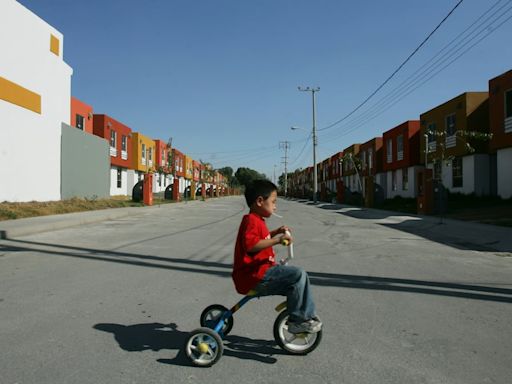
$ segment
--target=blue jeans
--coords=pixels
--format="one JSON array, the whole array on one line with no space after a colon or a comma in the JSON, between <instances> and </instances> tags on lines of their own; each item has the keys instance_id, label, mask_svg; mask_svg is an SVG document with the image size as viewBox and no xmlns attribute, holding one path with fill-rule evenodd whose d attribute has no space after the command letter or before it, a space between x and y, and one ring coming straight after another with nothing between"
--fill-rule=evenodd
<instances>
[{"instance_id":1,"label":"blue jeans","mask_svg":"<svg viewBox=\"0 0 512 384\"><path fill-rule=\"evenodd\" d=\"M287 297L287 309L289 313L289 322L300 322L311 319L316 316L315 311L315 306L311 294L310 283L307 273L302 269L294 266L282 265L277 265L268 269L260 283L254 288L260 296L279 295Z\"/></svg>"}]
</instances>

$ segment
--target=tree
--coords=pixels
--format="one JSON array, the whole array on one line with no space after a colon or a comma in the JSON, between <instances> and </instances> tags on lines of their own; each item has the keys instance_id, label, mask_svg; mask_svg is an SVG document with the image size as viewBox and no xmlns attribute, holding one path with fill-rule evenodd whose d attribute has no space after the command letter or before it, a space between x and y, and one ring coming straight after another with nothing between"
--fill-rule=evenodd
<instances>
[{"instance_id":1,"label":"tree","mask_svg":"<svg viewBox=\"0 0 512 384\"><path fill-rule=\"evenodd\" d=\"M263 174L261 174L256 171L249 168L241 167L235 172L235 176L239 184L245 186L252 182L253 180L262 179L267 179L267 177Z\"/></svg>"},{"instance_id":2,"label":"tree","mask_svg":"<svg viewBox=\"0 0 512 384\"><path fill-rule=\"evenodd\" d=\"M235 187L239 185L238 180L234 177L232 168L228 166L218 169L218 172L223 175L226 179L229 186L231 187Z\"/></svg>"}]
</instances>

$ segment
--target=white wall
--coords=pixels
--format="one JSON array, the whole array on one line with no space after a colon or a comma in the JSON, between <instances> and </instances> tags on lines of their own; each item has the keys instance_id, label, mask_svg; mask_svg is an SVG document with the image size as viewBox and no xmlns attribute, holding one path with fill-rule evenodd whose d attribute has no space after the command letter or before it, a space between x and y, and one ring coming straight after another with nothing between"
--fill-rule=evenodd
<instances>
[{"instance_id":1,"label":"white wall","mask_svg":"<svg viewBox=\"0 0 512 384\"><path fill-rule=\"evenodd\" d=\"M463 176L462 187L453 187L453 182L452 173L453 173L451 161L443 162L442 176L443 184L450 192L455 193L470 194L475 193L477 196L490 195L490 159L489 155L483 154L473 154L475 155L464 156L462 164L463 168Z\"/></svg>"},{"instance_id":2,"label":"white wall","mask_svg":"<svg viewBox=\"0 0 512 384\"><path fill-rule=\"evenodd\" d=\"M112 166L110 172L110 196L125 195L131 195L131 188L128 194L128 170L122 167L121 176L121 186L119 189L117 186L117 172L118 166ZM133 189L133 184L132 187Z\"/></svg>"},{"instance_id":3,"label":"white wall","mask_svg":"<svg viewBox=\"0 0 512 384\"><path fill-rule=\"evenodd\" d=\"M500 196L503 198L511 198L512 196L512 148L506 148L497 151L497 172L498 194Z\"/></svg>"},{"instance_id":4,"label":"white wall","mask_svg":"<svg viewBox=\"0 0 512 384\"><path fill-rule=\"evenodd\" d=\"M386 190L386 198L391 199L398 196L405 198L412 198L416 197L416 190L417 186L416 173L417 169L420 169L424 167L412 166L406 169L407 174L408 178L408 182L407 189L404 190L403 175L404 169L396 169L396 190L393 190L392 173L394 171L386 171L386 179L384 183Z\"/></svg>"},{"instance_id":5,"label":"white wall","mask_svg":"<svg viewBox=\"0 0 512 384\"><path fill-rule=\"evenodd\" d=\"M126 194L131 197L133 188L135 185L139 180L138 178L139 172L128 168L127 173L127 185Z\"/></svg>"},{"instance_id":6,"label":"white wall","mask_svg":"<svg viewBox=\"0 0 512 384\"><path fill-rule=\"evenodd\" d=\"M25 201L36 200L40 201L57 200L61 199L61 123L69 123L70 111L71 78L72 70L63 60L63 35L30 11L14 0L0 0L0 76L25 88L41 96L41 114L0 99L0 179L2 183L0 190L0 201ZM60 56L56 55L50 51L50 39L51 33L60 40ZM19 177L23 173L28 177Z\"/></svg>"}]
</instances>

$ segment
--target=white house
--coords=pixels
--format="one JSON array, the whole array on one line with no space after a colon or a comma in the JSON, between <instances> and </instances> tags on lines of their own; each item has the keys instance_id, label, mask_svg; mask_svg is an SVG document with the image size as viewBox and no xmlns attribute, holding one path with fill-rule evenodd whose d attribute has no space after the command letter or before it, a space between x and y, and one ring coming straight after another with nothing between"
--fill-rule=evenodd
<instances>
[{"instance_id":1,"label":"white house","mask_svg":"<svg viewBox=\"0 0 512 384\"><path fill-rule=\"evenodd\" d=\"M72 68L63 61L63 35L15 0L0 0L0 181L0 201L37 201L59 200L61 196L61 124L70 122L70 101Z\"/></svg>"}]
</instances>

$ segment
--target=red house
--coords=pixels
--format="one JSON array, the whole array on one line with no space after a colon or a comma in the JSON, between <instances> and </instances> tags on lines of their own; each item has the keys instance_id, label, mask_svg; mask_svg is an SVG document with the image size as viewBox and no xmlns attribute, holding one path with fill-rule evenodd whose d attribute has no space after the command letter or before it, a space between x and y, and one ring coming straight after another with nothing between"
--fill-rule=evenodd
<instances>
[{"instance_id":1,"label":"red house","mask_svg":"<svg viewBox=\"0 0 512 384\"><path fill-rule=\"evenodd\" d=\"M71 110L70 125L81 130L88 133L93 134L93 108L89 105L72 96L71 99Z\"/></svg>"},{"instance_id":2,"label":"red house","mask_svg":"<svg viewBox=\"0 0 512 384\"><path fill-rule=\"evenodd\" d=\"M491 151L495 153L497 170L496 179L497 186L496 193L503 198L508 198L512 197L512 172L509 167L512 163L512 70L494 78L489 81L489 104L490 132L493 135L490 144Z\"/></svg>"},{"instance_id":3,"label":"red house","mask_svg":"<svg viewBox=\"0 0 512 384\"><path fill-rule=\"evenodd\" d=\"M111 117L103 114L93 114L93 131L94 135L101 137L108 141L110 145L111 173L111 183L110 190L111 195L131 195L132 189L136 182L138 181L132 168L131 139L132 129Z\"/></svg>"},{"instance_id":4,"label":"red house","mask_svg":"<svg viewBox=\"0 0 512 384\"><path fill-rule=\"evenodd\" d=\"M383 137L382 162L383 174L377 181L384 189L387 198L392 198L396 196L407 197L417 197L416 184L416 169L421 168L420 159L420 120L413 120L407 121L390 130L384 132Z\"/></svg>"}]
</instances>

